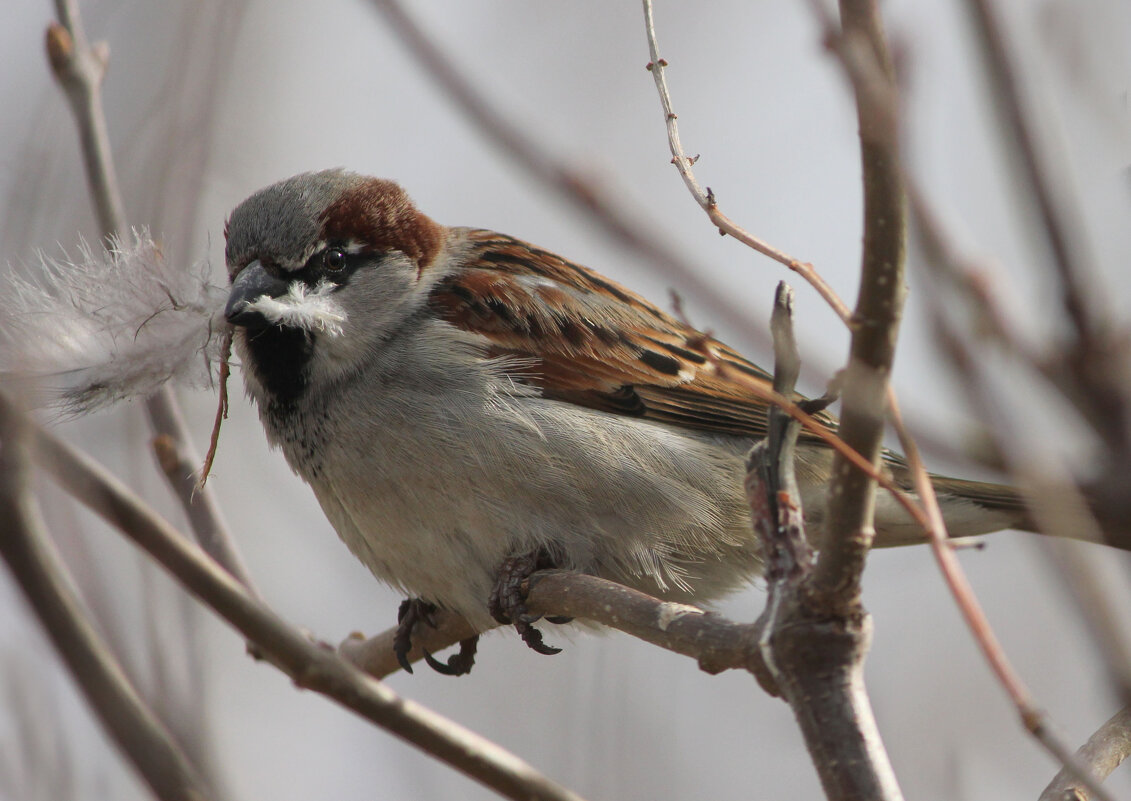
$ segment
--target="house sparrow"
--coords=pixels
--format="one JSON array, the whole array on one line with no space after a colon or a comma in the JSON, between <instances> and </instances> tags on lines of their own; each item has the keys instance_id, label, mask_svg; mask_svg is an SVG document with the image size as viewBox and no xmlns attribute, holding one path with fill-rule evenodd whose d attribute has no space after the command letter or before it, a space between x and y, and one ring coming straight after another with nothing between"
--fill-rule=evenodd
<instances>
[{"instance_id":1,"label":"house sparrow","mask_svg":"<svg viewBox=\"0 0 1131 801\"><path fill-rule=\"evenodd\" d=\"M699 333L611 280L546 250L493 231L439 225L418 210L397 184L336 169L295 176L258 191L234 209L226 226L226 259L232 286L226 309L246 382L270 441L314 491L328 518L348 547L377 577L407 594L459 613L479 629L491 625L488 604L502 563L531 554L522 564L528 570L550 565L598 575L665 599L704 603L744 584L759 570L759 552L743 491L744 455L765 431L768 406L728 381L689 341L704 341L726 369L769 382L771 376L728 347ZM1025 524L1027 515L1014 491L994 485L937 478L940 502L952 536L968 536ZM821 523L833 451L805 430L797 450L797 472L807 521ZM881 492L875 522L880 545L922 541L922 534L900 506ZM901 460L891 453L885 465L905 484ZM534 640L527 619L515 622Z\"/></svg>"}]
</instances>

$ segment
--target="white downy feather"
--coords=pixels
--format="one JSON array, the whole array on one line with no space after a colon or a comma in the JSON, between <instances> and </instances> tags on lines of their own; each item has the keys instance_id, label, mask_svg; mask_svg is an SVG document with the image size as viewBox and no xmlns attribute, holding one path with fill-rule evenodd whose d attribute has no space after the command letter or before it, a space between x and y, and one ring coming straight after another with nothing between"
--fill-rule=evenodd
<instances>
[{"instance_id":1,"label":"white downy feather","mask_svg":"<svg viewBox=\"0 0 1131 801\"><path fill-rule=\"evenodd\" d=\"M310 332L322 332L334 337L343 334L342 324L347 320L346 312L331 298L336 286L323 278L312 290L300 281L294 281L286 293L276 298L264 295L249 304L247 308L258 312L273 324L297 328Z\"/></svg>"},{"instance_id":2,"label":"white downy feather","mask_svg":"<svg viewBox=\"0 0 1131 801\"><path fill-rule=\"evenodd\" d=\"M204 384L210 380L212 364L217 363L222 333L227 325L223 315L226 290L209 284L207 262L185 270L168 262L146 231L135 231L132 243L113 242L109 248L94 248L81 242L78 259L40 257L39 264L10 270L0 280L0 381L8 390L23 394L24 402L54 407L68 414L82 414L117 401L148 395L173 378Z\"/></svg>"}]
</instances>

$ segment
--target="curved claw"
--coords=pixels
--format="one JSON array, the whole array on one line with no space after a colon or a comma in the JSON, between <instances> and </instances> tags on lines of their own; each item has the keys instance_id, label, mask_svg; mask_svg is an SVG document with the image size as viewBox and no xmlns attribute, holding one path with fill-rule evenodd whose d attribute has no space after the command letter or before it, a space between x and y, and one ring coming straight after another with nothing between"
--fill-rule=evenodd
<instances>
[{"instance_id":1,"label":"curved claw","mask_svg":"<svg viewBox=\"0 0 1131 801\"><path fill-rule=\"evenodd\" d=\"M425 662L434 670L442 675L453 676L465 675L470 672L474 664L479 636L475 636L459 641L460 648L459 652L448 657L447 662L442 662L434 657L431 653L425 650L423 653Z\"/></svg>"},{"instance_id":2,"label":"curved claw","mask_svg":"<svg viewBox=\"0 0 1131 801\"><path fill-rule=\"evenodd\" d=\"M434 616L436 609L436 605L419 598L410 598L405 600L400 604L397 615L398 627L394 637L393 650L398 663L406 672L412 674L413 670L407 656L412 651L412 636L414 628L420 621L435 629L436 626Z\"/></svg>"},{"instance_id":3,"label":"curved claw","mask_svg":"<svg viewBox=\"0 0 1131 801\"><path fill-rule=\"evenodd\" d=\"M488 603L488 610L495 620L503 624L512 623L524 642L533 650L544 655L553 655L561 652L560 648L549 646L543 642L542 633L532 625L540 617L529 613L526 604L527 581L531 575L539 570L556 567L556 560L545 548L533 552L507 558L500 566L497 581ZM568 622L569 618L556 617L547 619L553 622Z\"/></svg>"},{"instance_id":4,"label":"curved claw","mask_svg":"<svg viewBox=\"0 0 1131 801\"><path fill-rule=\"evenodd\" d=\"M393 649L397 661L401 668L411 675L414 671L407 657L411 649L411 627L399 626L394 638Z\"/></svg>"},{"instance_id":5,"label":"curved claw","mask_svg":"<svg viewBox=\"0 0 1131 801\"><path fill-rule=\"evenodd\" d=\"M551 646L544 643L542 633L537 629L528 623L516 623L516 628L519 632L522 639L526 645L536 652L543 655L554 655L559 653L563 650L557 647Z\"/></svg>"}]
</instances>

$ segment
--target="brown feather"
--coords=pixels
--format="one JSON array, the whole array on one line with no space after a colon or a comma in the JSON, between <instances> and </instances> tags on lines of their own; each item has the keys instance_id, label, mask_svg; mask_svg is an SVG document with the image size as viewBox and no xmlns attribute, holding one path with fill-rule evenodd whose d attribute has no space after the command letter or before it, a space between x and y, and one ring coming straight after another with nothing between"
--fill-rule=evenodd
<instances>
[{"instance_id":1,"label":"brown feather","mask_svg":"<svg viewBox=\"0 0 1131 801\"><path fill-rule=\"evenodd\" d=\"M489 231L466 230L470 250L463 269L441 281L431 294L431 304L445 321L485 338L488 356L515 356L514 378L542 389L544 396L611 413L640 417L686 428L749 437L764 436L768 405L726 375L732 370L770 385L771 377L730 348L675 319L631 291L579 265L515 239ZM826 414L818 419L835 429L835 418ZM814 434L802 433L807 440L820 441Z\"/></svg>"}]
</instances>

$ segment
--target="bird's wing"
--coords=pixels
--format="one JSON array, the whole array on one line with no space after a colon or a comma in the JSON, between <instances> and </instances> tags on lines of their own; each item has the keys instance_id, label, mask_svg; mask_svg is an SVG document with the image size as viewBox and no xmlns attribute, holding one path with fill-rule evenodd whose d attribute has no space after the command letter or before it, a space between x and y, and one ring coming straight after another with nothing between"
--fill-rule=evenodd
<instances>
[{"instance_id":1,"label":"bird's wing","mask_svg":"<svg viewBox=\"0 0 1131 801\"><path fill-rule=\"evenodd\" d=\"M487 354L494 357L513 357L513 377L539 388L545 397L607 412L644 418L692 429L751 437L765 436L768 405L731 377L737 374L770 388L771 376L729 347L668 315L636 294L586 268L518 240L489 231L466 230L468 253L462 269L442 280L431 293L431 306L449 323L483 338ZM817 417L830 428L836 428L835 418L825 413ZM805 431L802 437L818 439Z\"/></svg>"}]
</instances>

